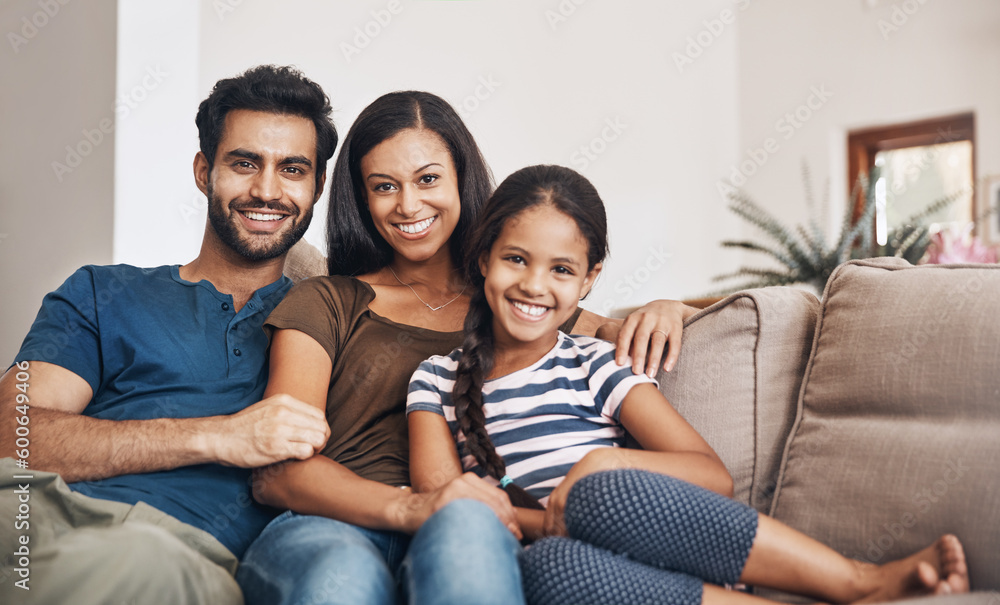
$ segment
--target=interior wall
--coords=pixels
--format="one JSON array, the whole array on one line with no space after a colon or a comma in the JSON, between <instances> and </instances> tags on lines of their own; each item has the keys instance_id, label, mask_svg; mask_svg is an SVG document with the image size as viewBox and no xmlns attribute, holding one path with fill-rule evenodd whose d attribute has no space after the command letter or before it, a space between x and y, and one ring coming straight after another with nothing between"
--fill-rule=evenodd
<instances>
[{"instance_id":1,"label":"interior wall","mask_svg":"<svg viewBox=\"0 0 1000 605\"><path fill-rule=\"evenodd\" d=\"M83 263L108 264L112 258L115 143L113 133L115 113L116 1L110 0L88 2L8 0L0 8L0 75L4 90L0 97L0 284L0 307L4 314L0 326L0 362L4 370L12 362L45 294L58 286Z\"/></svg>"},{"instance_id":2,"label":"interior wall","mask_svg":"<svg viewBox=\"0 0 1000 605\"><path fill-rule=\"evenodd\" d=\"M817 199L826 190L830 191L829 230L835 234L839 227L847 195L846 138L849 130L974 111L976 122L976 175L1000 174L1000 81L992 75L1000 72L1000 3L972 0L888 2L884 0L845 2L774 0L753 3L744 13L738 49L739 145L741 165L756 156L766 158L754 174L746 175L745 189L775 215L790 223L807 220L801 164L808 162ZM776 152L763 154L759 151L768 138L778 146ZM751 228L744 231L756 239L758 232ZM719 177L730 179L732 167Z\"/></svg>"},{"instance_id":3,"label":"interior wall","mask_svg":"<svg viewBox=\"0 0 1000 605\"><path fill-rule=\"evenodd\" d=\"M191 162L197 147L194 113L214 82L260 62L295 64L327 89L342 133L366 104L391 89L417 88L439 93L461 110L499 180L521 166L544 161L569 165L592 179L605 199L611 224L612 256L587 306L603 312L660 297L691 297L714 288L710 276L735 269L744 258L718 244L748 229L727 211L717 185L748 159L761 160L744 187L777 216L793 221L805 218L800 170L803 158L810 162L817 191L832 176L832 217L839 218L846 171L844 143L848 129L971 110L977 117L977 174L1000 174L1000 82L991 76L1000 69L1000 4L973 0L942 2L734 0L618 4L593 0L482 0L475 2L384 0L274 3L252 0L152 4L136 1L13 0L0 8L0 31L6 35L0 65L7 88L0 98L0 270L7 286L1 290L0 356L12 358L43 296L82 263L126 262L143 265L187 262L197 254L206 208L192 181ZM323 202L307 238L322 248ZM88 153L72 168L67 145ZM56 176L53 161L71 168ZM113 119L112 137L100 129ZM797 111L808 119L790 121Z\"/></svg>"}]
</instances>

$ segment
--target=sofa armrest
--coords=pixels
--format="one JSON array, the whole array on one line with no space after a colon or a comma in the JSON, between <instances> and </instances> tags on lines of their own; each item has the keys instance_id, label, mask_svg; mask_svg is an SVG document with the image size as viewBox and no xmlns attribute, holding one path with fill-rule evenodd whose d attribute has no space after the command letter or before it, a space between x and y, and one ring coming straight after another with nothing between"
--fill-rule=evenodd
<instances>
[{"instance_id":1,"label":"sofa armrest","mask_svg":"<svg viewBox=\"0 0 1000 605\"><path fill-rule=\"evenodd\" d=\"M791 288L779 287L746 291L732 295L697 313L685 322L682 351L673 372L659 374L660 390L674 406L715 449L734 478L734 498L761 511L768 510L775 485L780 456L794 417L795 406L814 331L819 302L813 294Z\"/></svg>"}]
</instances>

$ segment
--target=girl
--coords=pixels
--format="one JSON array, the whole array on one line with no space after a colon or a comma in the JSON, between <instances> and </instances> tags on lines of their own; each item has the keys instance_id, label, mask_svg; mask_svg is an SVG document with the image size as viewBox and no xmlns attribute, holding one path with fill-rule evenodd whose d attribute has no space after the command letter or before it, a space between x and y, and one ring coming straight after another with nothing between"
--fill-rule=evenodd
<instances>
[{"instance_id":1,"label":"girl","mask_svg":"<svg viewBox=\"0 0 1000 605\"><path fill-rule=\"evenodd\" d=\"M404 488L410 485L405 400L408 380L421 360L458 347L470 296L462 272L465 234L475 224L493 183L476 142L452 107L439 97L423 92L396 92L380 97L363 111L346 136L333 170L328 218L328 259L331 276L307 280L294 287L266 321L272 333L267 396L284 394L323 409L332 432L328 443L311 458L284 463L255 473L254 496L260 502L289 511L273 520L248 550L236 575L249 603L396 603L398 586L412 603L517 603L522 601L517 555L518 521L507 497L471 473L440 484L436 490L416 493ZM667 334L676 345L683 317L692 311L676 303L657 302L626 322L621 331L622 359L631 348L655 371ZM592 334L607 319L575 310L566 316L567 329Z\"/></svg>"},{"instance_id":2,"label":"girl","mask_svg":"<svg viewBox=\"0 0 1000 605\"><path fill-rule=\"evenodd\" d=\"M590 182L571 170L554 166L533 166L514 173L497 188L470 243L466 271L473 290L462 349L424 361L411 379L407 405L411 438L411 479L416 490L432 490L468 469L505 489L516 506L519 526L528 539L550 536L527 549L522 558L526 597L533 603L647 602L694 603L761 601L758 597L722 589L717 585L740 581L838 602L885 601L915 593L968 591L964 553L955 536L948 536L909 558L879 567L851 561L809 538L730 499L732 479L713 450L665 400L652 380L621 369L613 363L614 346L590 337L567 336L558 330L594 284L607 248L604 206ZM620 449L625 429L637 440L644 450Z\"/></svg>"}]
</instances>

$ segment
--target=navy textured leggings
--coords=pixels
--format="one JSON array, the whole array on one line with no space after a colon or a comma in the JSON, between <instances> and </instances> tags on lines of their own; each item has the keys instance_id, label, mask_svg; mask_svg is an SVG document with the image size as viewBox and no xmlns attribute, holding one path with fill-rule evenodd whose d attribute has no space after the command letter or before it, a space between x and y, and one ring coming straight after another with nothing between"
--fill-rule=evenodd
<instances>
[{"instance_id":1,"label":"navy textured leggings","mask_svg":"<svg viewBox=\"0 0 1000 605\"><path fill-rule=\"evenodd\" d=\"M621 603L642 604L699 605L704 582L720 584L737 583L756 534L758 519L756 510L705 489L671 477L639 470L614 470L589 475L579 480L570 490L565 511L565 522L569 538L548 537L523 550L521 564L525 594L528 604L577 605Z\"/></svg>"}]
</instances>

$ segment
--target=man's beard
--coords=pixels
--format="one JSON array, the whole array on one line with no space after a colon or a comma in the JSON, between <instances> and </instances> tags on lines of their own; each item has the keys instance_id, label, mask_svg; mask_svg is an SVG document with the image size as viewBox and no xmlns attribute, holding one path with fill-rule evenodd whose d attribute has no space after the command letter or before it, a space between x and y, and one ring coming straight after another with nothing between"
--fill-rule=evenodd
<instances>
[{"instance_id":1,"label":"man's beard","mask_svg":"<svg viewBox=\"0 0 1000 605\"><path fill-rule=\"evenodd\" d=\"M248 204L239 206L241 210L265 208L279 209L291 213L285 220L299 219L293 228L282 233L278 233L268 236L255 236L242 233L235 222L241 219L235 216L237 211L231 207L232 214L228 220L222 209L225 202L216 195L209 184L208 193L208 216L210 224L222 242L242 257L252 261L261 261L276 258L286 253L305 233L312 219L312 205L302 214L296 214L294 207L290 208L284 205L266 203L259 200L254 200Z\"/></svg>"}]
</instances>

